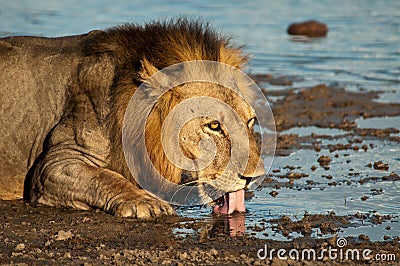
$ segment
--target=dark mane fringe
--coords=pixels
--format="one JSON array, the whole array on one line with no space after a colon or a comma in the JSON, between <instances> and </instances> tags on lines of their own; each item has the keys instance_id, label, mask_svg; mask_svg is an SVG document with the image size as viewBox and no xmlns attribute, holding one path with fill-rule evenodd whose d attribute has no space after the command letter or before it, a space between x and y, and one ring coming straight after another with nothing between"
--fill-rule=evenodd
<instances>
[{"instance_id":1,"label":"dark mane fringe","mask_svg":"<svg viewBox=\"0 0 400 266\"><path fill-rule=\"evenodd\" d=\"M222 62L239 68L243 67L248 58L242 54L241 47L233 47L229 42L230 38L219 34L206 23L199 20L184 18L176 18L163 21L155 21L145 25L127 24L102 31L98 31L89 35L84 46L83 53L87 56L101 57L106 55L115 63L115 75L110 94L110 111L106 127L111 138L110 169L120 173L133 182L135 181L131 176L125 161L122 149L122 125L125 111L131 97L143 80L141 76L143 61L147 61L159 70L180 62L196 60L209 60Z\"/></svg>"},{"instance_id":2,"label":"dark mane fringe","mask_svg":"<svg viewBox=\"0 0 400 266\"><path fill-rule=\"evenodd\" d=\"M206 23L199 20L191 20L187 18L177 18L163 21L156 21L145 25L127 24L108 29L100 34L98 34L93 38L88 40L84 51L86 55L107 53L112 55L117 61L117 65L135 67L138 71L140 67L140 62L144 57L158 69L161 69L180 62L194 60L207 60L220 61L220 46L229 47L229 38L219 34Z\"/></svg>"}]
</instances>

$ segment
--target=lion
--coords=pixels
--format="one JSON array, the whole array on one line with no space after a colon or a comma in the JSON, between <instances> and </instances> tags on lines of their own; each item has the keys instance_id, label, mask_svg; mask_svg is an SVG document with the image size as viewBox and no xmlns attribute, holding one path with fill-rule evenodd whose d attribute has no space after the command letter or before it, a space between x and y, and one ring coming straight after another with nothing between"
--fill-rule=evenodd
<instances>
[{"instance_id":1,"label":"lion","mask_svg":"<svg viewBox=\"0 0 400 266\"><path fill-rule=\"evenodd\" d=\"M176 215L174 208L169 203L155 197L139 186L129 170L122 149L122 127L125 111L132 96L141 84L159 70L177 63L196 60L207 60L220 62L242 70L248 60L240 48L231 45L228 38L216 33L208 24L197 20L180 18L164 21L156 21L144 25L128 24L80 35L54 38L36 37L8 37L0 39L1 96L0 101L1 170L0 199L7 200L22 198L33 205L41 204L82 210L99 209L118 216L151 219L162 216ZM230 189L213 208L215 213L230 213L234 211L244 211L244 190L252 178L265 174L260 157L260 150L252 133L255 121L255 113L251 106L243 101L242 97L226 88L213 84L195 82L173 88L163 95L153 107L145 126L146 146L150 158L156 169L167 179L176 184L194 184L211 182L223 171L230 154L230 138L222 121L217 121L209 117L199 117L190 121L181 129L179 146L187 158L196 159L199 155L199 141L205 137L211 138L216 145L217 153L209 166L198 171L184 171L171 164L162 149L160 137L163 122L168 114L177 104L190 97L207 96L216 98L232 106L247 126L250 150L247 167L243 175L233 174Z\"/></svg>"}]
</instances>

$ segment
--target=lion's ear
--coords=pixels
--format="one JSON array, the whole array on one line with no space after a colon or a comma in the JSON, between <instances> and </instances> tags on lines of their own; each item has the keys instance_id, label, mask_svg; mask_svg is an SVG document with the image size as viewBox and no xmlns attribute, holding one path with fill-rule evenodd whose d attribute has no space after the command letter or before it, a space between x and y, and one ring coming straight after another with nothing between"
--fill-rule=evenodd
<instances>
[{"instance_id":1,"label":"lion's ear","mask_svg":"<svg viewBox=\"0 0 400 266\"><path fill-rule=\"evenodd\" d=\"M151 77L151 76L157 72L158 72L158 69L153 65L145 58L142 60L141 61L141 68L139 72L139 74L141 81L144 81Z\"/></svg>"}]
</instances>

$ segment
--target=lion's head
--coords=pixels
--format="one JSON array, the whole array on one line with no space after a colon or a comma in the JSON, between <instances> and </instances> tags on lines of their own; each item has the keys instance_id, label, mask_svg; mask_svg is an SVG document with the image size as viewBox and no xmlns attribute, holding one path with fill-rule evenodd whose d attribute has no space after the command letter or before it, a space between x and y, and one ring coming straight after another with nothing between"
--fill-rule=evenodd
<instances>
[{"instance_id":1,"label":"lion's head","mask_svg":"<svg viewBox=\"0 0 400 266\"><path fill-rule=\"evenodd\" d=\"M159 98L153 107L147 120L145 131L147 151L152 162L161 175L174 183L189 186L195 185L199 187L204 201L210 202L219 193L225 194L218 202L223 205L213 207L216 213L230 213L234 211L244 211L244 190L251 183L253 178L265 175L264 166L254 132L254 126L257 121L255 112L243 96L231 89L215 83L197 81L183 84L170 89ZM173 159L178 156L183 157L191 162L190 166L182 166ZM158 70L148 62L144 61L149 76Z\"/></svg>"},{"instance_id":2,"label":"lion's head","mask_svg":"<svg viewBox=\"0 0 400 266\"><path fill-rule=\"evenodd\" d=\"M244 211L244 189L252 182L252 178L264 175L263 164L253 131L253 127L256 122L254 109L244 99L242 94L249 93L244 91L237 92L216 83L195 81L183 83L173 87L158 98L149 115L145 127L145 145L151 161L161 175L175 184L198 185L203 188L203 200L209 202L211 198L215 199L215 188L225 192L222 206L217 206L214 211L228 213L234 210ZM165 24L159 23L147 25L145 29L141 29L146 35L133 34L125 28L118 28L108 32L94 44L89 45L93 51L111 53L117 65L118 77L113 88L113 95L111 117L117 117L116 121L109 124L110 134L114 136L111 147L113 156L109 167L134 181L136 177L129 171L121 148L122 144L120 136L123 126L124 115L131 98L140 85L159 71L182 62L205 60L222 63L241 70L247 61L247 56L243 54L240 48L232 46L227 38L218 34L206 24L185 19L177 19ZM179 106L186 103L190 99L202 99L202 97L211 98L228 107L223 110L215 110L216 116L205 115L186 120L184 124L179 124L179 117L190 112L172 112ZM189 169L180 167L170 161L174 154L168 154L165 146L200 165ZM135 114L130 121L137 124L141 123L143 114ZM179 132L174 143L169 142L168 136ZM231 109L237 116L228 116L225 109ZM235 127L240 128L241 136L237 138ZM232 166L232 153L236 153L237 157ZM133 133L130 143L134 144L137 140ZM169 128L164 125L165 119L170 119ZM240 150L247 145L248 152ZM215 105L210 105L202 109L209 109ZM205 166L200 164L205 161L209 162ZM138 151L137 155L141 156L142 151ZM143 47L137 52L137 46ZM193 103L193 108L200 105Z\"/></svg>"}]
</instances>

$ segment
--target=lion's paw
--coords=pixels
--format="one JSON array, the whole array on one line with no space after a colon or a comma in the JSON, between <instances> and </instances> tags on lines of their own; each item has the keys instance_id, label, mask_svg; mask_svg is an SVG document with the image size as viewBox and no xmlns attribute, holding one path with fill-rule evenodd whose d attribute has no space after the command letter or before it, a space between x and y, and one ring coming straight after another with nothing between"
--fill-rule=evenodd
<instances>
[{"instance_id":1,"label":"lion's paw","mask_svg":"<svg viewBox=\"0 0 400 266\"><path fill-rule=\"evenodd\" d=\"M112 213L117 216L126 217L131 217L136 218L140 220L150 220L154 219L158 217L167 216L172 216L176 215L176 213L172 206L169 204L147 195L140 195L135 198L126 200L122 200L112 209Z\"/></svg>"}]
</instances>

